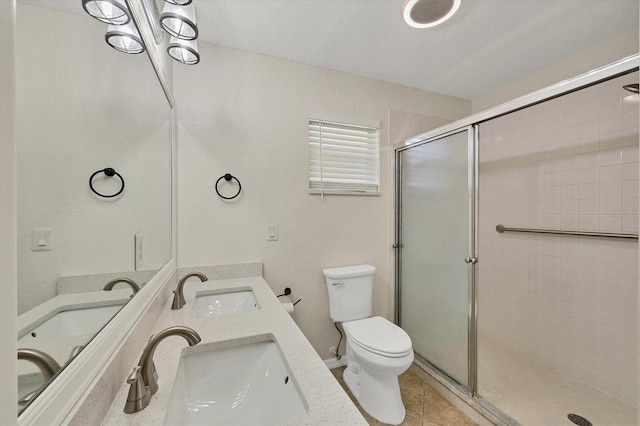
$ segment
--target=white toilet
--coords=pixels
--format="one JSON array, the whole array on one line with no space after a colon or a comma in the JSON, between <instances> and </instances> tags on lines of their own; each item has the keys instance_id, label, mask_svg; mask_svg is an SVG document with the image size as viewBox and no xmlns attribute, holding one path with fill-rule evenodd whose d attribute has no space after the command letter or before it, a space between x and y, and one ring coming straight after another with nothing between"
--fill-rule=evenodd
<instances>
[{"instance_id":1,"label":"white toilet","mask_svg":"<svg viewBox=\"0 0 640 426\"><path fill-rule=\"evenodd\" d=\"M381 317L371 317L373 278L376 268L369 265L361 265L322 270L326 278L329 297L330 315L334 322L340 322L346 334L346 352L347 367L344 372L344 380L364 410L380 422L391 424L399 424L403 422L406 412L401 396L398 380L398 376L408 369L414 358L411 339L406 332L396 325Z\"/></svg>"}]
</instances>

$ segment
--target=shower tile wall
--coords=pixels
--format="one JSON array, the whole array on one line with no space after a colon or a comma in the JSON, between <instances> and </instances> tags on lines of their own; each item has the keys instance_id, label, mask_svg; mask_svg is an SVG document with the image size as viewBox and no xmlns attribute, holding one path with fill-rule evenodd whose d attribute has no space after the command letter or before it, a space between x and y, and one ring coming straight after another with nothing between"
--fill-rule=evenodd
<instances>
[{"instance_id":1,"label":"shower tile wall","mask_svg":"<svg viewBox=\"0 0 640 426\"><path fill-rule=\"evenodd\" d=\"M638 141L638 109L640 96L625 91L621 86L639 81L637 72L480 124L480 201L479 280L479 352L483 352L483 341L498 344L573 379L588 384L636 407L638 246L636 241L533 235L514 233L499 234L494 230L497 223L505 226L638 233Z\"/></svg>"}]
</instances>

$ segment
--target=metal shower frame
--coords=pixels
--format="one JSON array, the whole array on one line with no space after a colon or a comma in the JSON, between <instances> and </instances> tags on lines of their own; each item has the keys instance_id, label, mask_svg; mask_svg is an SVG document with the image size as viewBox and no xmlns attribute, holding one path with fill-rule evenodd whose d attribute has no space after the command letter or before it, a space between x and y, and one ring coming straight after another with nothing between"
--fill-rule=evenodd
<instances>
[{"instance_id":1,"label":"metal shower frame","mask_svg":"<svg viewBox=\"0 0 640 426\"><path fill-rule=\"evenodd\" d=\"M395 252L395 322L401 325L401 305L402 227L402 151L458 133L467 131L469 143L468 173L469 217L469 243L467 257L464 261L468 264L469 271L468 276L468 379L466 384L458 383L437 367L416 354L416 358L427 367L428 372L440 383L488 418L499 424L518 424L515 420L507 416L487 401L481 399L478 394L477 367L477 341L478 319L477 290L477 264L480 260L478 250L478 155L479 125L489 120L533 106L590 86L640 70L640 54L635 54L605 66L548 87L438 128L407 139L402 143L394 145L395 159L395 240L393 245Z\"/></svg>"}]
</instances>

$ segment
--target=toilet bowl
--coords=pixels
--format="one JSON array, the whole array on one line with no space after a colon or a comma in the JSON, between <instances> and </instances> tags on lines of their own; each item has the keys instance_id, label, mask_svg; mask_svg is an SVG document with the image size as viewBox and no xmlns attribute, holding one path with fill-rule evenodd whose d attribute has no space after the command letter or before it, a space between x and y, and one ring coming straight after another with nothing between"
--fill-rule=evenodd
<instances>
[{"instance_id":1,"label":"toilet bowl","mask_svg":"<svg viewBox=\"0 0 640 426\"><path fill-rule=\"evenodd\" d=\"M398 376L408 369L414 358L410 337L401 328L381 317L374 317L342 323L347 339L347 367L343 375L345 382L364 410L379 421L390 424L400 424L404 420L406 412L401 396L398 380Z\"/></svg>"},{"instance_id":2,"label":"toilet bowl","mask_svg":"<svg viewBox=\"0 0 640 426\"><path fill-rule=\"evenodd\" d=\"M333 321L341 323L346 335L346 354L347 366L343 375L345 382L362 408L373 417L379 421L390 424L399 424L403 422L406 412L401 396L398 380L398 376L408 369L414 358L411 340L404 330L382 317L371 317L373 277L375 272L375 267L368 265L355 266L329 269L324 270L329 295L330 315Z\"/></svg>"}]
</instances>

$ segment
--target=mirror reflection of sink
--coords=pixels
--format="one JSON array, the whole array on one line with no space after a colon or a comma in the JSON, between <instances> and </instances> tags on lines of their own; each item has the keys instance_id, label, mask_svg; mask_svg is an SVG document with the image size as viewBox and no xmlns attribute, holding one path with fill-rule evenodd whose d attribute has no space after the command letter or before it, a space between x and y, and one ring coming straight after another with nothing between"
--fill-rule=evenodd
<instances>
[{"instance_id":1,"label":"mirror reflection of sink","mask_svg":"<svg viewBox=\"0 0 640 426\"><path fill-rule=\"evenodd\" d=\"M29 347L35 342L65 337L76 336L87 334L95 334L122 308L123 304L92 307L89 308L71 309L62 311L55 314L36 327L29 331L18 339L18 347Z\"/></svg>"},{"instance_id":2,"label":"mirror reflection of sink","mask_svg":"<svg viewBox=\"0 0 640 426\"><path fill-rule=\"evenodd\" d=\"M261 309L252 290L248 289L242 289L229 292L220 292L212 294L196 294L195 305L192 312L192 317L196 318L201 317L217 316L247 311L257 310Z\"/></svg>"},{"instance_id":3,"label":"mirror reflection of sink","mask_svg":"<svg viewBox=\"0 0 640 426\"><path fill-rule=\"evenodd\" d=\"M306 413L306 406L292 376L287 367L275 342L271 340L222 348L214 348L205 351L188 353L182 356L164 424L232 425L239 424L286 424Z\"/></svg>"}]
</instances>

